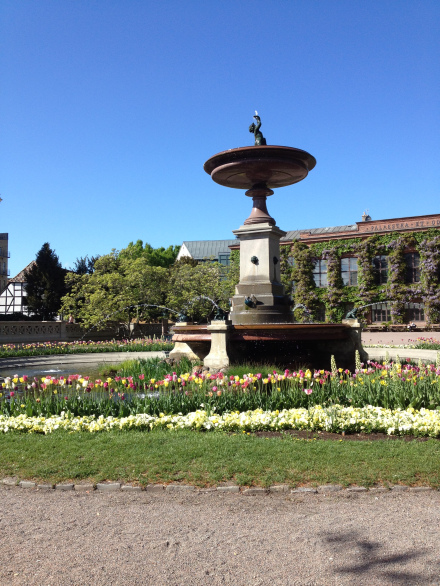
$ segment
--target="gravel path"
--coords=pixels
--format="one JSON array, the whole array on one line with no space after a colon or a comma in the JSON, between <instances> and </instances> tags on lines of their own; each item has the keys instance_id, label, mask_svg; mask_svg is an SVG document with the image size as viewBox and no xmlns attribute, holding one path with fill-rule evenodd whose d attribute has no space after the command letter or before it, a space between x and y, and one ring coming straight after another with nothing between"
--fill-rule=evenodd
<instances>
[{"instance_id":1,"label":"gravel path","mask_svg":"<svg viewBox=\"0 0 440 586\"><path fill-rule=\"evenodd\" d=\"M0 584L50 586L107 585L273 585L357 585L423 585L440 584L440 493L382 493L311 495L276 494L264 496L207 493L77 493L0 487Z\"/></svg>"}]
</instances>

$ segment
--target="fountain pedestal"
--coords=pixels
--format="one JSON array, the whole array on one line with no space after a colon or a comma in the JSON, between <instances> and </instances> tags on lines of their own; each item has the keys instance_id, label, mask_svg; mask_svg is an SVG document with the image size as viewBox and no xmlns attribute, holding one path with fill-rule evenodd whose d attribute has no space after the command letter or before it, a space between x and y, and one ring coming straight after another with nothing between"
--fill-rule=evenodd
<instances>
[{"instance_id":1,"label":"fountain pedestal","mask_svg":"<svg viewBox=\"0 0 440 586\"><path fill-rule=\"evenodd\" d=\"M284 294L284 288L281 282L280 265L280 238L287 233L267 221L266 223L245 224L233 232L240 239L240 280L233 297L230 318L233 324L249 324L290 323L292 319L290 298Z\"/></svg>"},{"instance_id":2,"label":"fountain pedestal","mask_svg":"<svg viewBox=\"0 0 440 586\"><path fill-rule=\"evenodd\" d=\"M170 351L169 356L170 359L179 360L183 357L193 361L198 361L198 356L190 347L186 342L182 341L174 341L174 348ZM192 324L192 322L179 322L180 326L190 327Z\"/></svg>"}]
</instances>

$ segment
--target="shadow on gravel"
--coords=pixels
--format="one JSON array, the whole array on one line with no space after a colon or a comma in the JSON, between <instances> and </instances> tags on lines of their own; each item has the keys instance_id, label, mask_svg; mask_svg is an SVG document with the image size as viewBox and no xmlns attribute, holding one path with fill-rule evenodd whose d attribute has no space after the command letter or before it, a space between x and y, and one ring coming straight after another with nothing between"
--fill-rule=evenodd
<instances>
[{"instance_id":1,"label":"shadow on gravel","mask_svg":"<svg viewBox=\"0 0 440 586\"><path fill-rule=\"evenodd\" d=\"M384 544L366 539L356 532L335 535L330 533L325 534L324 539L334 550L333 554L335 563L339 554L346 559L351 555L354 559L353 563L340 566L335 566L334 571L336 575L351 575L354 583L362 578L370 579L372 584L376 580L383 579L387 584L400 585L432 584L431 580L438 580L440 568L440 562L436 562L435 568L429 567L431 561L423 559L427 553L427 549L409 550L391 554L383 552ZM413 564L415 560L421 558L418 565L422 565L424 569L423 573L404 568Z\"/></svg>"}]
</instances>

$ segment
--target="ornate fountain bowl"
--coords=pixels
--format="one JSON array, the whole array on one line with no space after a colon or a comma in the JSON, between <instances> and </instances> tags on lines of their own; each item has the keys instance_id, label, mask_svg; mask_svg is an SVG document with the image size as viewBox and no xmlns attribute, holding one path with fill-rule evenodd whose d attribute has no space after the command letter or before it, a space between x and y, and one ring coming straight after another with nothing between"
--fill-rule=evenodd
<instances>
[{"instance_id":1,"label":"ornate fountain bowl","mask_svg":"<svg viewBox=\"0 0 440 586\"><path fill-rule=\"evenodd\" d=\"M250 190L256 187L265 187L269 190L290 185L303 180L316 165L316 159L305 151L291 147L277 146L254 146L231 149L217 154L210 158L204 165L204 169L216 183L227 187ZM245 194L253 197L252 192Z\"/></svg>"},{"instance_id":2,"label":"ornate fountain bowl","mask_svg":"<svg viewBox=\"0 0 440 586\"><path fill-rule=\"evenodd\" d=\"M245 220L244 225L264 223L275 225L275 220L269 215L266 205L266 198L274 193L271 189L287 186L298 182L304 179L316 164L316 159L305 151L291 147L277 146L264 146L260 145L233 149L216 154L204 163L204 169L216 183L228 187L239 189L246 189L246 195L253 198L253 208L250 216Z\"/></svg>"}]
</instances>

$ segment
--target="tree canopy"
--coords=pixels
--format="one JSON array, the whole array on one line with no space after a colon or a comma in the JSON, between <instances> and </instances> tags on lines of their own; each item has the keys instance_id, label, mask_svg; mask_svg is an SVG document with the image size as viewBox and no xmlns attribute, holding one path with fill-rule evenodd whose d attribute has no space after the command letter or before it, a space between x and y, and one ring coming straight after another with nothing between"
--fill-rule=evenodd
<instances>
[{"instance_id":1,"label":"tree canopy","mask_svg":"<svg viewBox=\"0 0 440 586\"><path fill-rule=\"evenodd\" d=\"M167 313L169 317L177 317L177 313L183 310L194 320L204 320L213 315L215 308L212 302L203 297L208 297L227 311L229 305L228 300L235 285L225 278L224 267L216 262L197 263L175 262L178 246L154 249L148 243L144 246L141 240L118 252L114 250L109 254L99 257L94 263L94 273L69 273L65 279L70 292L63 298L63 312L72 314L87 327L104 328L109 321L151 321L162 317L165 307L174 310Z\"/></svg>"},{"instance_id":2,"label":"tree canopy","mask_svg":"<svg viewBox=\"0 0 440 586\"><path fill-rule=\"evenodd\" d=\"M121 259L127 258L136 259L142 258L147 265L166 268L170 267L175 261L180 247L176 245L172 245L167 248L162 247L154 249L148 242L144 246L142 240L137 240L137 243L130 242L128 246L120 251L119 255Z\"/></svg>"},{"instance_id":3,"label":"tree canopy","mask_svg":"<svg viewBox=\"0 0 440 586\"><path fill-rule=\"evenodd\" d=\"M87 254L85 257L81 257L77 258L72 269L71 267L69 271L79 274L89 274L93 273L96 260L99 258L99 255L90 257L90 259Z\"/></svg>"},{"instance_id":4,"label":"tree canopy","mask_svg":"<svg viewBox=\"0 0 440 586\"><path fill-rule=\"evenodd\" d=\"M162 267L148 266L143 259L120 258L116 250L111 253L100 257L95 263L94 273L79 274L71 273L66 276L66 283L71 291L63 299L63 312L71 313L87 327L100 325L103 329L107 321L112 320L124 321L128 323L134 318L148 320L153 319L159 312L154 308L140 307L136 308L132 306L147 304L162 305L166 298L168 270Z\"/></svg>"},{"instance_id":5,"label":"tree canopy","mask_svg":"<svg viewBox=\"0 0 440 586\"><path fill-rule=\"evenodd\" d=\"M177 263L170 269L167 303L169 307L186 313L192 320L199 321L212 317L216 310L215 306L212 301L226 311L229 311L229 298L231 294L231 289L229 281L225 279L223 266L216 262L204 262L193 266L188 263Z\"/></svg>"}]
</instances>

